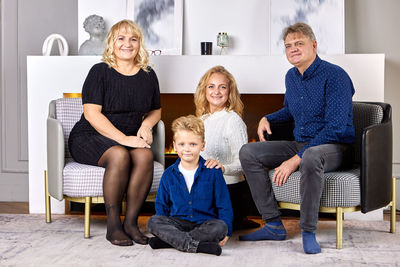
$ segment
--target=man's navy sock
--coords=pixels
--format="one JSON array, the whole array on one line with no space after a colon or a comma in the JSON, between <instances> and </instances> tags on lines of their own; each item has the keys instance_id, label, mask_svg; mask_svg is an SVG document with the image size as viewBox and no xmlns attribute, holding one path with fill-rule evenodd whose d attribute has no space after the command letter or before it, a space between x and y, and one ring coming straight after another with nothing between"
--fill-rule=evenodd
<instances>
[{"instance_id":1,"label":"man's navy sock","mask_svg":"<svg viewBox=\"0 0 400 267\"><path fill-rule=\"evenodd\" d=\"M277 221L271 222L266 222L266 225L262 228L252 233L246 235L240 236L239 235L239 240L244 241L248 241L269 240L285 240L286 238L286 231L283 224L281 220Z\"/></svg>"},{"instance_id":2,"label":"man's navy sock","mask_svg":"<svg viewBox=\"0 0 400 267\"><path fill-rule=\"evenodd\" d=\"M302 235L303 247L305 253L310 254L316 254L321 253L321 249L316 239L315 233L313 232L302 231Z\"/></svg>"}]
</instances>

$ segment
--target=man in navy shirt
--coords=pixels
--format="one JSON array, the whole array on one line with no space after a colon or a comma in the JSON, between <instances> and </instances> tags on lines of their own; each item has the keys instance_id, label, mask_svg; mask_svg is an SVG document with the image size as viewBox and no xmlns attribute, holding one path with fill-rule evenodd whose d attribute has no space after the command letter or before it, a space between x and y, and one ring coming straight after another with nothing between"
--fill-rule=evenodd
<instances>
[{"instance_id":1,"label":"man in navy shirt","mask_svg":"<svg viewBox=\"0 0 400 267\"><path fill-rule=\"evenodd\" d=\"M352 107L353 85L349 76L342 68L320 59L317 54L317 43L313 31L307 24L297 23L286 28L283 32L283 37L287 59L294 67L288 71L285 78L286 90L283 108L262 118L259 123L257 132L261 142L247 144L242 147L239 155L243 169L251 190L253 198L259 211L266 223L265 227L245 236L241 236L240 240L250 241L261 240L284 240L286 236L286 231L281 221L278 207L273 194L272 185L265 168L275 169L272 180L278 186L284 184L292 173L298 169L301 173L300 192L301 200L299 225L302 230L303 247L306 254L314 254L322 252L316 239L315 232L317 228L319 205L324 182L322 178L323 173L337 169L342 165L350 152L350 144L354 142L354 133ZM293 120L295 126L293 132L296 141L265 141L264 132L271 134L270 123L285 122Z\"/></svg>"}]
</instances>

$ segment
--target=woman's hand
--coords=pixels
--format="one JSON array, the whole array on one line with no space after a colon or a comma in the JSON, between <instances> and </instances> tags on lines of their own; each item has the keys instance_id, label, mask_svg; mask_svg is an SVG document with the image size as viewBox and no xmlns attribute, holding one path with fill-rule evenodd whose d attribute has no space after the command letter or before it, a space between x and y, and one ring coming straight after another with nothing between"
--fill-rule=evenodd
<instances>
[{"instance_id":1,"label":"woman's hand","mask_svg":"<svg viewBox=\"0 0 400 267\"><path fill-rule=\"evenodd\" d=\"M151 128L142 124L137 133L137 135L138 137L143 139L148 145L151 145L153 141L153 137Z\"/></svg>"},{"instance_id":2,"label":"woman's hand","mask_svg":"<svg viewBox=\"0 0 400 267\"><path fill-rule=\"evenodd\" d=\"M222 247L226 244L229 238L229 236L225 236L225 238L219 242L219 246Z\"/></svg>"},{"instance_id":3,"label":"woman's hand","mask_svg":"<svg viewBox=\"0 0 400 267\"><path fill-rule=\"evenodd\" d=\"M223 174L225 171L225 167L218 161L214 159L207 159L204 165L208 168L212 168L216 167L214 168L219 169L221 168Z\"/></svg>"},{"instance_id":4,"label":"woman's hand","mask_svg":"<svg viewBox=\"0 0 400 267\"><path fill-rule=\"evenodd\" d=\"M123 138L119 143L122 145L135 148L150 148L150 145L143 139L137 136L127 136Z\"/></svg>"}]
</instances>

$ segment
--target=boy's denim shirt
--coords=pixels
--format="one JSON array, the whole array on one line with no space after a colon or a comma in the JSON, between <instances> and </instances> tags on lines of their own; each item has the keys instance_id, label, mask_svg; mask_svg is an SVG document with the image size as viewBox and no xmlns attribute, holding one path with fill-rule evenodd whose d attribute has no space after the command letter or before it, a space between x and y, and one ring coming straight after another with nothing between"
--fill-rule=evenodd
<instances>
[{"instance_id":1,"label":"boy's denim shirt","mask_svg":"<svg viewBox=\"0 0 400 267\"><path fill-rule=\"evenodd\" d=\"M180 158L171 166L165 170L162 176L158 190L155 205L156 215L175 217L193 222L200 223L210 219L219 219L224 221L228 227L228 236L232 236L232 227L233 213L228 189L223 176L221 169L208 168L204 165L205 161L200 155L199 166L195 172L194 181L190 193L189 193L183 176L178 168L180 162Z\"/></svg>"}]
</instances>

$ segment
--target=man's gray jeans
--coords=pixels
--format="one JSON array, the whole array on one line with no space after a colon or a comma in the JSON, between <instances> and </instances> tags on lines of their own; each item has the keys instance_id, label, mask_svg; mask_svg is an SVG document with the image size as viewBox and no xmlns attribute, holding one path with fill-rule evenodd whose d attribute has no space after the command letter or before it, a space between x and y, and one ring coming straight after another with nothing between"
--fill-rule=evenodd
<instances>
[{"instance_id":1,"label":"man's gray jeans","mask_svg":"<svg viewBox=\"0 0 400 267\"><path fill-rule=\"evenodd\" d=\"M272 183L268 175L268 169L272 169L277 167L283 162L289 159L298 153L307 143L301 143L294 141L268 141L264 142L249 143L242 146L239 155L244 174L251 190L252 196L259 212L264 220L276 217L280 215L273 191L272 187ZM322 193L324 186L323 173L336 170L343 165L348 164L349 154L351 152L350 145L346 144L325 144L308 148L303 154L299 168L301 174L300 191L301 200L300 211L300 220L299 227L305 231L313 232L317 229L319 206Z\"/></svg>"}]
</instances>

